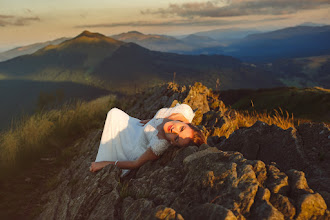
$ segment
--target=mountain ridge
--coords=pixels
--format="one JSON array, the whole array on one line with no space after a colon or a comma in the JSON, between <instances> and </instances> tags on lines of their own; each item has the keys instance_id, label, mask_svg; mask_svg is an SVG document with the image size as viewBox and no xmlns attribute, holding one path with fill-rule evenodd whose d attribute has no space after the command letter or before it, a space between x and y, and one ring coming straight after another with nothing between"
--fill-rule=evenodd
<instances>
[{"instance_id":1,"label":"mountain ridge","mask_svg":"<svg viewBox=\"0 0 330 220\"><path fill-rule=\"evenodd\" d=\"M81 83L93 84L104 88L119 89L122 87L126 90L132 87L134 84L143 87L155 85L161 82L167 82L172 80L175 71L177 75L176 80L181 83L193 83L194 80L202 81L210 86L215 82L217 78L222 78L224 88L236 88L245 87L249 88L258 87L268 87L282 84L269 72L243 64L239 60L232 57L220 55L214 55L210 56L202 55L195 56L191 55L181 55L173 53L165 53L149 50L134 43L127 43L109 38L103 35L88 32L84 32L73 39L64 42L56 46L51 46L42 49L31 55L27 55L19 57L0 63L0 74L10 77L21 77L40 80L75 81ZM127 79L136 79L138 82L127 81ZM144 80L148 78L149 81Z\"/></svg>"},{"instance_id":2,"label":"mountain ridge","mask_svg":"<svg viewBox=\"0 0 330 220\"><path fill-rule=\"evenodd\" d=\"M136 43L151 50L166 52L171 52L183 54L222 54L236 57L245 61L252 62L265 62L272 61L279 58L289 58L324 55L329 53L328 42L329 34L325 30L329 30L329 25L308 25L309 23L280 29L262 32L250 29L218 29L202 32L193 33L192 35L200 36L202 40L196 41L197 40L189 41L189 35L175 37L171 36L154 34L144 34L138 31L132 31L110 36L112 38L122 41ZM0 59L6 59L4 53L0 53ZM202 38L203 37L212 37L212 39ZM88 31L84 34L87 36ZM278 41L276 45L274 41ZM32 46L27 44L27 47Z\"/></svg>"},{"instance_id":3,"label":"mountain ridge","mask_svg":"<svg viewBox=\"0 0 330 220\"><path fill-rule=\"evenodd\" d=\"M26 55L2 62L0 66L2 66L2 71L7 71L11 72L11 76L38 75L47 75L48 71L57 75L57 73L73 70L80 71L86 71L96 65L106 57L111 55L123 42L118 41L104 36L104 35L84 31L76 37L65 41L58 45L51 45L41 49L30 55Z\"/></svg>"},{"instance_id":4,"label":"mountain ridge","mask_svg":"<svg viewBox=\"0 0 330 220\"><path fill-rule=\"evenodd\" d=\"M330 30L330 25L318 26L312 26L298 25L300 26L289 27L282 29L272 31L264 33L252 34L247 36L246 39L247 40L252 40L259 39L259 37L266 37L274 39L279 39L288 37L292 37L296 35L298 35L311 34L311 33L315 34L315 32L325 32Z\"/></svg>"},{"instance_id":5,"label":"mountain ridge","mask_svg":"<svg viewBox=\"0 0 330 220\"><path fill-rule=\"evenodd\" d=\"M177 50L182 50L184 51L189 50L187 51L194 49L189 45L187 45L182 41L176 38L170 36L164 35L148 34L144 34L140 32L134 31L130 31L132 32L123 33L116 35L112 35L111 37L122 41L135 43L143 47L145 47L151 50L154 50L164 52L169 52Z\"/></svg>"},{"instance_id":6,"label":"mountain ridge","mask_svg":"<svg viewBox=\"0 0 330 220\"><path fill-rule=\"evenodd\" d=\"M267 63L278 59L287 58L297 58L302 57L326 55L330 54L330 46L329 42L330 34L330 25L318 27L302 26L291 27L270 32L250 35L228 46L224 52L224 54L237 57L247 62Z\"/></svg>"},{"instance_id":7,"label":"mountain ridge","mask_svg":"<svg viewBox=\"0 0 330 220\"><path fill-rule=\"evenodd\" d=\"M69 39L70 38L63 37L50 41L43 42L39 43L36 43L28 45L17 47L14 48L0 53L0 62L4 61L20 56L24 55L31 54L44 47L48 45L56 45L61 43Z\"/></svg>"}]
</instances>

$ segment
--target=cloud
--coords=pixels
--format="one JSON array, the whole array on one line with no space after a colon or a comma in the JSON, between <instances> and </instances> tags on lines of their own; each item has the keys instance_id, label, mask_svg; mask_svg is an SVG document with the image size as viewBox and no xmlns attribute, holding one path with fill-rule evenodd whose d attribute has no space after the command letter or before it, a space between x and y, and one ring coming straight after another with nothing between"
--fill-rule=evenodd
<instances>
[{"instance_id":1,"label":"cloud","mask_svg":"<svg viewBox=\"0 0 330 220\"><path fill-rule=\"evenodd\" d=\"M195 3L197 2L178 4L171 4L166 8L160 8L156 10L152 10L148 9L140 12L143 14L159 14L163 16L177 15L183 17L229 17L251 15L283 15L296 13L297 11L311 9L315 9L320 8L324 6L330 6L329 0L260 0L212 0L214 1L201 2Z\"/></svg>"},{"instance_id":2,"label":"cloud","mask_svg":"<svg viewBox=\"0 0 330 220\"><path fill-rule=\"evenodd\" d=\"M222 25L224 26L228 25L241 24L253 23L261 21L263 22L267 21L282 20L287 19L284 17L280 17L282 18L274 18L258 20L235 20L231 21L227 20L211 20L189 19L180 20L164 21L137 21L127 22L105 23L97 24L79 25L74 27L77 28L94 28L115 27L131 26L138 27L142 27L140 26L146 27L150 27L157 26L155 27L174 26L215 26Z\"/></svg>"},{"instance_id":3,"label":"cloud","mask_svg":"<svg viewBox=\"0 0 330 220\"><path fill-rule=\"evenodd\" d=\"M28 17L24 17L9 15L0 15L0 27L11 26L25 26L31 24L29 23L40 21L40 19L38 16Z\"/></svg>"}]
</instances>

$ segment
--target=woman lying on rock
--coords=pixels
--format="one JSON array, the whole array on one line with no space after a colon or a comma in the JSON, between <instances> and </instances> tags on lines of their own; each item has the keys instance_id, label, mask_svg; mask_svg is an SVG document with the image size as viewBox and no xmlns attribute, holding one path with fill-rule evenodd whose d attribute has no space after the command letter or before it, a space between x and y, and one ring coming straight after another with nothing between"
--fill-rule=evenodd
<instances>
[{"instance_id":1,"label":"woman lying on rock","mask_svg":"<svg viewBox=\"0 0 330 220\"><path fill-rule=\"evenodd\" d=\"M141 120L131 117L124 112L116 108L111 109L108 113L105 124L96 160L91 164L90 171L95 172L112 163L119 168L123 169L122 176L126 174L131 169L138 168L148 161L158 159L163 152L172 145L183 147L194 145L199 146L206 142L204 136L200 130L191 124L191 122L195 114L189 105L183 104L178 104L172 108L161 108L151 120Z\"/></svg>"}]
</instances>

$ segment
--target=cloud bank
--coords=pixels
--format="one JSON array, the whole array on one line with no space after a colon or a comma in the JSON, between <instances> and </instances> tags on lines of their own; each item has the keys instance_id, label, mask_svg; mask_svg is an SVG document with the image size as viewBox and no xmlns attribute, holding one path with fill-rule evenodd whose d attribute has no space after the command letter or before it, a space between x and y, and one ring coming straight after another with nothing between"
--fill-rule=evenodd
<instances>
[{"instance_id":1,"label":"cloud bank","mask_svg":"<svg viewBox=\"0 0 330 220\"><path fill-rule=\"evenodd\" d=\"M159 14L163 16L167 16L176 15L182 17L232 17L236 16L257 15L281 15L292 14L297 12L301 10L316 9L326 6L330 6L329 0L212 0L214 1L201 2L195 3L197 2L178 4L171 4L166 8L160 8L156 10L152 10L148 9L140 12L143 14Z\"/></svg>"},{"instance_id":2,"label":"cloud bank","mask_svg":"<svg viewBox=\"0 0 330 220\"><path fill-rule=\"evenodd\" d=\"M267 21L271 21L287 19L283 17L281 18L274 18L258 20L251 21L249 20L231 20L233 21L225 20L199 20L189 19L183 20L161 21L160 22L154 21L144 21L124 22L110 23L94 24L80 25L74 27L76 28L94 28L115 27L129 26L142 27L151 27L155 26L156 27L177 26L200 26L225 25L244 24L254 22L263 21L261 22Z\"/></svg>"},{"instance_id":3,"label":"cloud bank","mask_svg":"<svg viewBox=\"0 0 330 220\"><path fill-rule=\"evenodd\" d=\"M24 17L9 15L0 15L0 27L11 26L24 26L28 25L32 22L35 22L40 21L40 18L36 16L31 17Z\"/></svg>"}]
</instances>

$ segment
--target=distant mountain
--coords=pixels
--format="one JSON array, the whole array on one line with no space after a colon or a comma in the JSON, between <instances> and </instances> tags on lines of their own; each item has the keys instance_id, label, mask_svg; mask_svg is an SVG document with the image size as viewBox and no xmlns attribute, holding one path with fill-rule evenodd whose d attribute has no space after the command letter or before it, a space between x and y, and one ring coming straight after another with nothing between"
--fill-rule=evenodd
<instances>
[{"instance_id":1,"label":"distant mountain","mask_svg":"<svg viewBox=\"0 0 330 220\"><path fill-rule=\"evenodd\" d=\"M253 29L247 29L234 28L230 29L218 29L200 32L194 33L194 35L201 36L205 36L214 39L223 43L228 43L238 39L241 39L249 35L253 34L260 33L260 31Z\"/></svg>"},{"instance_id":2,"label":"distant mountain","mask_svg":"<svg viewBox=\"0 0 330 220\"><path fill-rule=\"evenodd\" d=\"M316 23L310 22L305 22L299 25L300 26L326 26L327 24Z\"/></svg>"},{"instance_id":3,"label":"distant mountain","mask_svg":"<svg viewBox=\"0 0 330 220\"><path fill-rule=\"evenodd\" d=\"M326 25L328 26L321 26L323 27L315 26L316 27L310 26L298 26L281 29L269 32L262 33L249 35L248 36L244 38L244 41L267 40L285 39L289 39L294 37L308 35L313 36L317 34L327 34L330 30L330 25Z\"/></svg>"},{"instance_id":4,"label":"distant mountain","mask_svg":"<svg viewBox=\"0 0 330 220\"><path fill-rule=\"evenodd\" d=\"M124 43L100 34L83 31L81 34L74 38L66 41L58 45L50 45L43 48L31 55L25 55L0 63L0 72L10 77L31 77L37 79L50 79L63 81L64 80L71 80L76 77L80 80L85 81L83 75L90 72L93 72L93 68L99 64L105 57L109 56Z\"/></svg>"},{"instance_id":5,"label":"distant mountain","mask_svg":"<svg viewBox=\"0 0 330 220\"><path fill-rule=\"evenodd\" d=\"M176 75L175 81L184 84L191 84L196 81L200 81L211 87L215 87L215 83L218 78L221 80L221 86L223 89L228 88L251 88L270 87L281 84L274 77L271 73L242 63L238 60L229 56L215 55L210 56L204 55L184 55L152 51L133 43L127 43L118 48L113 54L105 59L95 70L95 77L103 79L114 87L120 85L121 87L150 86L163 82L172 81L174 71Z\"/></svg>"},{"instance_id":6,"label":"distant mountain","mask_svg":"<svg viewBox=\"0 0 330 220\"><path fill-rule=\"evenodd\" d=\"M122 41L135 43L141 46L151 50L165 52L171 52L183 54L203 54L206 48L221 46L221 43L209 37L205 36L199 36L194 34L186 36L182 39L178 39L170 36L162 35L156 35L148 34L148 35L135 31L129 32L111 36L113 38ZM209 54L209 51L206 51L205 54Z\"/></svg>"},{"instance_id":7,"label":"distant mountain","mask_svg":"<svg viewBox=\"0 0 330 220\"><path fill-rule=\"evenodd\" d=\"M179 51L191 51L193 48L189 45L187 45L183 42L173 37L164 35L158 35L148 34L148 35L135 31L131 31L129 32L116 35L112 35L111 37L118 40L123 41L128 43L129 42L135 43L143 47L147 48L151 50L166 52Z\"/></svg>"},{"instance_id":8,"label":"distant mountain","mask_svg":"<svg viewBox=\"0 0 330 220\"><path fill-rule=\"evenodd\" d=\"M209 47L222 46L220 42L213 39L213 38L206 36L199 36L195 34L191 34L180 40L182 41L186 44L188 44L195 48L205 48Z\"/></svg>"},{"instance_id":9,"label":"distant mountain","mask_svg":"<svg viewBox=\"0 0 330 220\"><path fill-rule=\"evenodd\" d=\"M31 55L22 56L0 63L0 74L8 78L19 78L45 80L72 81L86 83L113 90L121 90L132 91L136 87L148 87L158 83L172 81L174 72L176 73L175 81L185 84L193 83L195 81L200 81L213 88L217 79L221 79L221 85L222 89L237 88L254 88L278 86L282 84L277 81L271 73L249 65L244 64L232 57L217 55L210 56L202 55L197 56L158 52L149 50L134 43L126 43L105 36L97 33L91 33L85 30L83 33L72 39L55 46L48 46Z\"/></svg>"},{"instance_id":10,"label":"distant mountain","mask_svg":"<svg viewBox=\"0 0 330 220\"><path fill-rule=\"evenodd\" d=\"M69 39L64 37L52 41L48 41L40 43L37 43L29 45L19 47L6 51L0 53L0 62L3 61L11 59L15 57L33 53L40 49L49 45L57 45Z\"/></svg>"},{"instance_id":11,"label":"distant mountain","mask_svg":"<svg viewBox=\"0 0 330 220\"><path fill-rule=\"evenodd\" d=\"M250 35L239 41L228 46L224 52L224 54L234 56L249 62L267 62L281 58L292 58L314 56L325 55L330 54L330 25L318 27L308 26L301 26L291 27L269 32Z\"/></svg>"},{"instance_id":12,"label":"distant mountain","mask_svg":"<svg viewBox=\"0 0 330 220\"><path fill-rule=\"evenodd\" d=\"M174 71L176 74L176 80L182 83L189 83L201 80L204 82L208 81L207 84L215 82L217 75L219 77L224 76L223 82L224 86L229 86L229 84L238 86L240 80L244 73L239 71L238 69L243 66L240 61L234 58L220 55L210 56L201 55L197 56L187 55L182 55L171 53L166 53L149 50L133 43L127 43L114 52L112 56L105 59L95 72L100 77L104 77L109 81L114 79L123 83L129 79L137 83L144 83L146 78L150 82L168 81L172 80ZM225 83L226 79L230 80L235 74L237 77L237 81ZM232 69L227 72L224 71L225 68Z\"/></svg>"}]
</instances>

